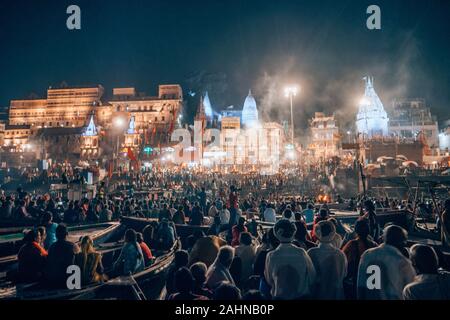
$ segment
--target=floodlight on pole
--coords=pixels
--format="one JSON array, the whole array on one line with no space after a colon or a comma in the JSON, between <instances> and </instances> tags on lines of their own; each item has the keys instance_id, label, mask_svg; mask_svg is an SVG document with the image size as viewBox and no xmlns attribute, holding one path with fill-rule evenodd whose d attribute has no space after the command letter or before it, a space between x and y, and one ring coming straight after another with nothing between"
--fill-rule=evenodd
<instances>
[{"instance_id":1,"label":"floodlight on pole","mask_svg":"<svg viewBox=\"0 0 450 320\"><path fill-rule=\"evenodd\" d=\"M296 95L297 96L299 90L297 86L295 85L291 85L286 87L285 86L284 93L285 91L285 96L290 99L290 103L291 121L291 141L293 147L294 145L294 128L293 109L293 99Z\"/></svg>"},{"instance_id":2,"label":"floodlight on pole","mask_svg":"<svg viewBox=\"0 0 450 320\"><path fill-rule=\"evenodd\" d=\"M124 128L125 124L125 120L121 117L116 117L114 120L114 126L119 129L122 128Z\"/></svg>"}]
</instances>

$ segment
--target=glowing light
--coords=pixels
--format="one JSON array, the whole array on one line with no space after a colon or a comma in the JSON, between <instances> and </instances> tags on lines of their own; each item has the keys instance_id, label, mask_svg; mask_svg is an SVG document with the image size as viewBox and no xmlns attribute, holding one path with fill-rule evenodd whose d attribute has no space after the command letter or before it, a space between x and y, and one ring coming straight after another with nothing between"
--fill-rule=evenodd
<instances>
[{"instance_id":1,"label":"glowing light","mask_svg":"<svg viewBox=\"0 0 450 320\"><path fill-rule=\"evenodd\" d=\"M291 144L286 144L285 149L288 150L293 150L294 148L295 147Z\"/></svg>"},{"instance_id":2,"label":"glowing light","mask_svg":"<svg viewBox=\"0 0 450 320\"><path fill-rule=\"evenodd\" d=\"M123 128L125 125L125 120L123 118L119 117L118 117L114 119L114 126L118 128Z\"/></svg>"},{"instance_id":3,"label":"glowing light","mask_svg":"<svg viewBox=\"0 0 450 320\"><path fill-rule=\"evenodd\" d=\"M367 100L365 97L362 97L359 102L359 105L365 105L369 104L368 98Z\"/></svg>"},{"instance_id":4,"label":"glowing light","mask_svg":"<svg viewBox=\"0 0 450 320\"><path fill-rule=\"evenodd\" d=\"M295 97L297 95L298 91L298 87L295 85L291 85L286 87L285 87L284 91L287 98L293 96L291 97Z\"/></svg>"},{"instance_id":5,"label":"glowing light","mask_svg":"<svg viewBox=\"0 0 450 320\"><path fill-rule=\"evenodd\" d=\"M258 114L257 105L255 100L250 90L248 95L245 100L242 112L242 124L247 128L252 128L257 127L259 119Z\"/></svg>"}]
</instances>

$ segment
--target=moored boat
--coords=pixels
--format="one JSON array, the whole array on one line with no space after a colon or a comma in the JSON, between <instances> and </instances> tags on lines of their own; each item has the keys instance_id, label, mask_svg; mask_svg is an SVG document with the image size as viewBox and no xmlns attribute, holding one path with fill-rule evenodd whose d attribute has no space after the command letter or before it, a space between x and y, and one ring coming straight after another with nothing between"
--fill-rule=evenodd
<instances>
[{"instance_id":1,"label":"moored boat","mask_svg":"<svg viewBox=\"0 0 450 320\"><path fill-rule=\"evenodd\" d=\"M68 240L77 243L83 236L90 235L96 246L113 240L123 234L123 229L124 227L117 222L108 222L110 223L105 223L86 225L69 227L69 233ZM0 271L4 271L17 261L17 253L21 245L22 245L23 233L16 234L5 236L0 236L0 253L2 256L0 259Z\"/></svg>"},{"instance_id":2,"label":"moored boat","mask_svg":"<svg viewBox=\"0 0 450 320\"><path fill-rule=\"evenodd\" d=\"M170 250L159 255L153 263L142 271L131 276L121 276L115 277L103 283L97 283L86 286L80 289L51 289L40 283L24 284L0 287L0 299L29 300L60 300L75 299L80 300L103 299L138 300L149 299L154 299L158 296L164 285L166 272L174 258L174 254L181 246L178 240ZM121 250L122 246L116 246L112 248L100 249L99 251L102 255L103 262L106 268L111 271L114 262ZM105 257L108 257L108 261L105 261Z\"/></svg>"}]
</instances>

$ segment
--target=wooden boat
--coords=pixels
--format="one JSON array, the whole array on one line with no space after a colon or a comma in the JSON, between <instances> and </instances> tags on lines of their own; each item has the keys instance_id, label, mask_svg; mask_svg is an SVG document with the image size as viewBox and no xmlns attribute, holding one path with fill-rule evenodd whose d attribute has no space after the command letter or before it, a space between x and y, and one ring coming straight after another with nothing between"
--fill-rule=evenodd
<instances>
[{"instance_id":1,"label":"wooden boat","mask_svg":"<svg viewBox=\"0 0 450 320\"><path fill-rule=\"evenodd\" d=\"M16 221L15 225L7 227L0 227L0 236L9 235L18 233L22 233L25 230L40 226L39 222L23 224L19 223ZM109 222L85 222L81 223L71 224L66 224L70 230L70 228L77 228L88 227L92 225L107 223L111 223ZM115 221L110 221L113 222Z\"/></svg>"},{"instance_id":2,"label":"wooden boat","mask_svg":"<svg viewBox=\"0 0 450 320\"><path fill-rule=\"evenodd\" d=\"M28 299L26 300L57 299L67 298L79 294L85 290L91 289L101 284L94 284L78 290L60 289L51 289L40 283L15 284L3 278L0 282L0 299L15 300ZM101 244L96 248L102 255L102 262L108 266L113 264L123 245L122 243L109 243L107 244Z\"/></svg>"},{"instance_id":3,"label":"wooden boat","mask_svg":"<svg viewBox=\"0 0 450 320\"><path fill-rule=\"evenodd\" d=\"M147 267L142 271L130 277L118 276L104 283L100 283L89 285L78 290L62 289L50 289L38 283L12 286L5 289L0 288L0 299L29 300L63 300L72 299L81 300L104 299L138 300L151 299L157 296L161 290L161 286L165 281L165 274L174 258L174 253L181 248L180 241L176 241L173 247L167 252L157 257L153 264ZM116 257L121 250L122 246L101 250L103 261L105 268L111 269ZM105 263L105 257L109 253L111 257L108 263Z\"/></svg>"},{"instance_id":4,"label":"wooden boat","mask_svg":"<svg viewBox=\"0 0 450 320\"><path fill-rule=\"evenodd\" d=\"M376 215L377 221L380 227L384 227L386 224L391 223L401 226L406 229L408 229L409 220L410 220L412 216L410 212L406 210L392 210L377 210ZM358 212L350 211L333 211L332 209L330 217L333 217L342 222L342 223L353 224L360 216Z\"/></svg>"},{"instance_id":5,"label":"wooden boat","mask_svg":"<svg viewBox=\"0 0 450 320\"><path fill-rule=\"evenodd\" d=\"M121 223L139 232L141 232L146 226L158 221L158 219L152 218L127 217L126 217L121 217ZM204 225L200 226L185 224L175 224L176 230L178 237L183 239L193 234L197 231L203 231L206 235L211 225ZM257 220L259 225L260 225L264 228L268 228L273 227L274 223L266 222L261 221Z\"/></svg>"},{"instance_id":6,"label":"wooden boat","mask_svg":"<svg viewBox=\"0 0 450 320\"><path fill-rule=\"evenodd\" d=\"M94 245L98 245L105 242L112 241L114 237L116 237L123 232L124 227L117 222L112 222L108 223L104 223L69 227L69 235L68 240L74 242L79 242L82 237L86 235L90 235L94 241ZM0 258L0 271L4 271L17 261L17 253L22 243L23 233L5 236L0 236L0 254L5 256Z\"/></svg>"},{"instance_id":7,"label":"wooden boat","mask_svg":"<svg viewBox=\"0 0 450 320\"><path fill-rule=\"evenodd\" d=\"M139 232L141 232L146 226L158 221L157 219L150 218L128 217L121 217L121 224L122 224ZM205 225L199 226L190 225L186 224L182 225L183 224L175 224L177 235L182 239L186 238L191 235L198 231L203 231L205 234L209 230L209 226Z\"/></svg>"},{"instance_id":8,"label":"wooden boat","mask_svg":"<svg viewBox=\"0 0 450 320\"><path fill-rule=\"evenodd\" d=\"M19 221L15 219L2 219L0 222L0 229L3 234L8 228L20 228L31 227L36 225L40 222L36 219L28 220L23 220Z\"/></svg>"},{"instance_id":9,"label":"wooden boat","mask_svg":"<svg viewBox=\"0 0 450 320\"><path fill-rule=\"evenodd\" d=\"M181 241L176 241L171 249L157 258L153 264L149 266L144 270L131 276L125 277L121 276L91 290L87 290L71 299L77 300L101 300L105 299L134 300L156 300L160 295L160 293L165 286L166 274L174 258L175 252L181 249Z\"/></svg>"}]
</instances>

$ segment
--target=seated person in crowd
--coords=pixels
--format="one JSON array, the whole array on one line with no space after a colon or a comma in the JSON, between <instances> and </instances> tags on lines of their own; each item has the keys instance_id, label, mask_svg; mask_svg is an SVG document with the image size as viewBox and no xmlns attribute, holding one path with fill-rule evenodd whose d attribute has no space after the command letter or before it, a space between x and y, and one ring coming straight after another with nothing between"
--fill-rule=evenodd
<instances>
[{"instance_id":1,"label":"seated person in crowd","mask_svg":"<svg viewBox=\"0 0 450 320\"><path fill-rule=\"evenodd\" d=\"M65 224L59 224L56 229L56 237L57 241L51 245L48 251L48 258L45 271L45 277L51 286L66 287L66 282L68 277L67 268L74 263L75 254L79 253L79 247L75 244L67 240L68 232L67 228Z\"/></svg>"},{"instance_id":2,"label":"seated person in crowd","mask_svg":"<svg viewBox=\"0 0 450 320\"><path fill-rule=\"evenodd\" d=\"M241 292L240 290L235 284L227 282L220 282L214 292L213 300L222 301L234 301L241 300Z\"/></svg>"},{"instance_id":3,"label":"seated person in crowd","mask_svg":"<svg viewBox=\"0 0 450 320\"><path fill-rule=\"evenodd\" d=\"M215 261L208 269L206 276L207 280L206 281L207 287L213 290L215 289L224 281L228 282L234 285L235 283L233 278L230 273L230 268L232 264L234 257L234 249L229 246L224 246L220 248L219 252Z\"/></svg>"},{"instance_id":4,"label":"seated person in crowd","mask_svg":"<svg viewBox=\"0 0 450 320\"><path fill-rule=\"evenodd\" d=\"M114 265L114 269L121 275L131 275L135 273L139 272L143 270L145 266L144 257L140 246L137 241L136 232L132 229L128 229L125 233L125 243L118 259Z\"/></svg>"},{"instance_id":5,"label":"seated person in crowd","mask_svg":"<svg viewBox=\"0 0 450 320\"><path fill-rule=\"evenodd\" d=\"M191 273L188 268L182 266L175 274L175 293L171 294L168 298L168 300L180 300L184 301L199 300L210 300L206 296L198 295L193 293L194 285L194 279Z\"/></svg>"},{"instance_id":6,"label":"seated person in crowd","mask_svg":"<svg viewBox=\"0 0 450 320\"><path fill-rule=\"evenodd\" d=\"M175 292L175 274L180 268L185 267L188 265L189 257L189 255L187 251L183 250L178 250L180 251L176 251L174 255L174 259L169 267L166 278L166 288L167 296Z\"/></svg>"},{"instance_id":7,"label":"seated person in crowd","mask_svg":"<svg viewBox=\"0 0 450 320\"><path fill-rule=\"evenodd\" d=\"M137 241L141 249L144 256L144 261L146 266L150 265L154 260L151 250L147 244L143 241L143 237L142 233L138 232L136 235Z\"/></svg>"},{"instance_id":8,"label":"seated person in crowd","mask_svg":"<svg viewBox=\"0 0 450 320\"><path fill-rule=\"evenodd\" d=\"M191 265L190 270L192 275L194 279L194 287L192 292L197 295L204 296L209 297L207 298L212 298L212 291L209 290L206 286L206 277L207 267L204 263L200 262L198 262Z\"/></svg>"},{"instance_id":9,"label":"seated person in crowd","mask_svg":"<svg viewBox=\"0 0 450 320\"><path fill-rule=\"evenodd\" d=\"M450 300L450 272L438 272L438 258L435 250L431 247L426 245L416 244L411 249L411 261L417 273L417 275L412 283L408 284L403 291L403 298L406 300Z\"/></svg>"},{"instance_id":10,"label":"seated person in crowd","mask_svg":"<svg viewBox=\"0 0 450 320\"><path fill-rule=\"evenodd\" d=\"M28 231L25 235L24 240L24 245L20 249L18 255L18 280L21 282L32 282L40 280L43 274L44 268L48 254L46 250L40 245L41 240L40 237L40 233L35 229L33 229Z\"/></svg>"},{"instance_id":11,"label":"seated person in crowd","mask_svg":"<svg viewBox=\"0 0 450 320\"><path fill-rule=\"evenodd\" d=\"M75 264L79 266L81 271L81 285L87 285L92 283L101 282L107 278L104 275L104 269L102 263L102 255L95 250L94 246L93 241L90 236L84 236L81 241L80 247L81 251L75 255Z\"/></svg>"}]
</instances>

